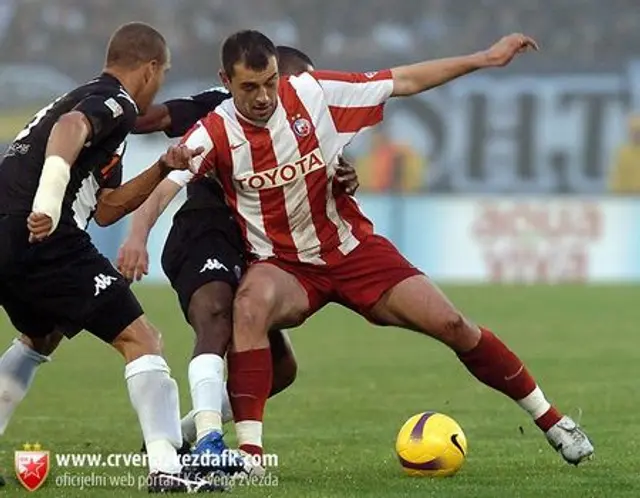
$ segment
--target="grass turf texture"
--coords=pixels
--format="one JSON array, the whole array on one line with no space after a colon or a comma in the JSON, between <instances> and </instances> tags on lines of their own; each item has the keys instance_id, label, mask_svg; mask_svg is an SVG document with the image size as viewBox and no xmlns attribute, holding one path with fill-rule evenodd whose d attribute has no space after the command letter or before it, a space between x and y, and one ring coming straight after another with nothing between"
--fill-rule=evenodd
<instances>
[{"instance_id":1,"label":"grass turf texture","mask_svg":"<svg viewBox=\"0 0 640 498\"><path fill-rule=\"evenodd\" d=\"M417 334L391 329L375 328L348 311L331 305L291 335L301 364L298 380L291 389L275 398L268 404L266 426L268 451L278 453L277 486L235 489L235 496L334 497L372 496L539 497L640 497L637 448L640 443L637 388L640 357L638 345L637 309L640 293L636 287L454 287L445 289L457 305L477 322L491 326L524 359L548 395L569 415L583 411L582 424L596 443L596 459L577 468L564 463L522 411L508 399L477 383L446 348ZM14 451L27 442L38 442L53 452L127 453L139 450L140 435L123 380L123 365L118 355L85 333L73 341L64 343L52 363L43 367L30 394L18 410L1 444L0 460L8 482L0 492L10 496L28 495L16 480L13 468ZM393 452L395 435L407 417L424 410L439 410L457 419L469 438L470 454L461 472L451 479L433 480L404 477ZM189 408L186 371L193 340L169 288L135 287L152 321L162 329L168 358L181 389L183 411ZM35 493L42 497L108 496L113 498L144 494L131 488L106 485L84 490L55 486L65 470L53 467L44 486ZM145 469L69 468L71 474L145 475ZM13 333L8 321L0 316L5 347Z\"/></svg>"}]
</instances>

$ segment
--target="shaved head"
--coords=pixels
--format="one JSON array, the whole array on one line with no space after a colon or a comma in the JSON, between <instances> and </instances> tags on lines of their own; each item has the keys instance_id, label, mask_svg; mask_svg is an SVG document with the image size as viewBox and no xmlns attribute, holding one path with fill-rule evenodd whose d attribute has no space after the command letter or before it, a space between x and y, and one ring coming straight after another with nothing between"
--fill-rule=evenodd
<instances>
[{"instance_id":1,"label":"shaved head","mask_svg":"<svg viewBox=\"0 0 640 498\"><path fill-rule=\"evenodd\" d=\"M154 61L161 65L168 63L168 52L165 38L154 28L147 24L139 22L131 22L122 26L115 31L111 38L107 49L106 62L107 67L119 67L133 69L141 65Z\"/></svg>"}]
</instances>

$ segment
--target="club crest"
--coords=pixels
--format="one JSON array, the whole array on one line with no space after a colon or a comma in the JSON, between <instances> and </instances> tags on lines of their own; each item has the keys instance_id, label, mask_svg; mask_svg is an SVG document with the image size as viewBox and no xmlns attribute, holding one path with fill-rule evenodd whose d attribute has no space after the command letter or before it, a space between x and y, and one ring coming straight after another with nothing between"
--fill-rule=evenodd
<instances>
[{"instance_id":1,"label":"club crest","mask_svg":"<svg viewBox=\"0 0 640 498\"><path fill-rule=\"evenodd\" d=\"M39 444L29 445L31 444L25 444L22 451L15 451L14 459L16 475L21 484L29 491L35 491L43 485L50 471L50 455L49 451L43 451Z\"/></svg>"},{"instance_id":2,"label":"club crest","mask_svg":"<svg viewBox=\"0 0 640 498\"><path fill-rule=\"evenodd\" d=\"M293 124L293 129L296 135L302 138L307 137L311 132L312 127L310 122L305 118L298 118Z\"/></svg>"}]
</instances>

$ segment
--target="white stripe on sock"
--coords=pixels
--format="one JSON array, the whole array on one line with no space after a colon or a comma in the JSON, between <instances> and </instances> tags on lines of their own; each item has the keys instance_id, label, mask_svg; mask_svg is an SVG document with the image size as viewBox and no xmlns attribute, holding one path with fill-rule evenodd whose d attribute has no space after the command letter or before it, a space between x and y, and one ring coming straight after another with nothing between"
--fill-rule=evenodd
<instances>
[{"instance_id":1,"label":"white stripe on sock","mask_svg":"<svg viewBox=\"0 0 640 498\"><path fill-rule=\"evenodd\" d=\"M248 445L252 445L262 447L262 422L256 421L242 421L235 424L238 443L239 446L247 444Z\"/></svg>"},{"instance_id":2,"label":"white stripe on sock","mask_svg":"<svg viewBox=\"0 0 640 498\"><path fill-rule=\"evenodd\" d=\"M517 401L518 405L530 414L534 420L536 420L547 412L551 407L550 403L545 398L544 394L538 386L531 392L531 393L521 400Z\"/></svg>"}]
</instances>

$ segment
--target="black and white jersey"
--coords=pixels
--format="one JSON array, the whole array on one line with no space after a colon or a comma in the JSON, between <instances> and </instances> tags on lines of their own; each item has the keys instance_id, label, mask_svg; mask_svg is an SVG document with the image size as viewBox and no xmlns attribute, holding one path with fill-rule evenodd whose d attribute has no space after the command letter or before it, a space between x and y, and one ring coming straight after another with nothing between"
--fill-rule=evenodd
<instances>
[{"instance_id":1,"label":"black and white jersey","mask_svg":"<svg viewBox=\"0 0 640 498\"><path fill-rule=\"evenodd\" d=\"M169 138L182 137L198 121L214 110L219 105L226 100L231 98L231 94L223 87L215 87L190 97L166 101L164 105L168 108L171 119L171 127L164 131Z\"/></svg>"},{"instance_id":2,"label":"black and white jersey","mask_svg":"<svg viewBox=\"0 0 640 498\"><path fill-rule=\"evenodd\" d=\"M231 98L231 94L222 87L216 87L188 98L171 100L164 103L168 108L171 119L171 127L164 131L169 138L184 136L192 126L226 100ZM217 181L205 177L187 184L187 200L180 209L179 212L207 209L227 210L228 208L225 202L223 190Z\"/></svg>"},{"instance_id":3,"label":"black and white jersey","mask_svg":"<svg viewBox=\"0 0 640 498\"><path fill-rule=\"evenodd\" d=\"M99 193L102 188L117 188L122 180L122 167L121 158L124 152L126 136L133 130L138 112L135 102L115 77L105 73L64 95L38 112L32 120L17 136L7 150L0 163L0 214L30 214L42 170L49 136L54 125L62 115L76 110L86 116L92 127L91 135L71 169L71 178L64 196L60 225L67 225L85 229L95 210Z\"/></svg>"}]
</instances>

